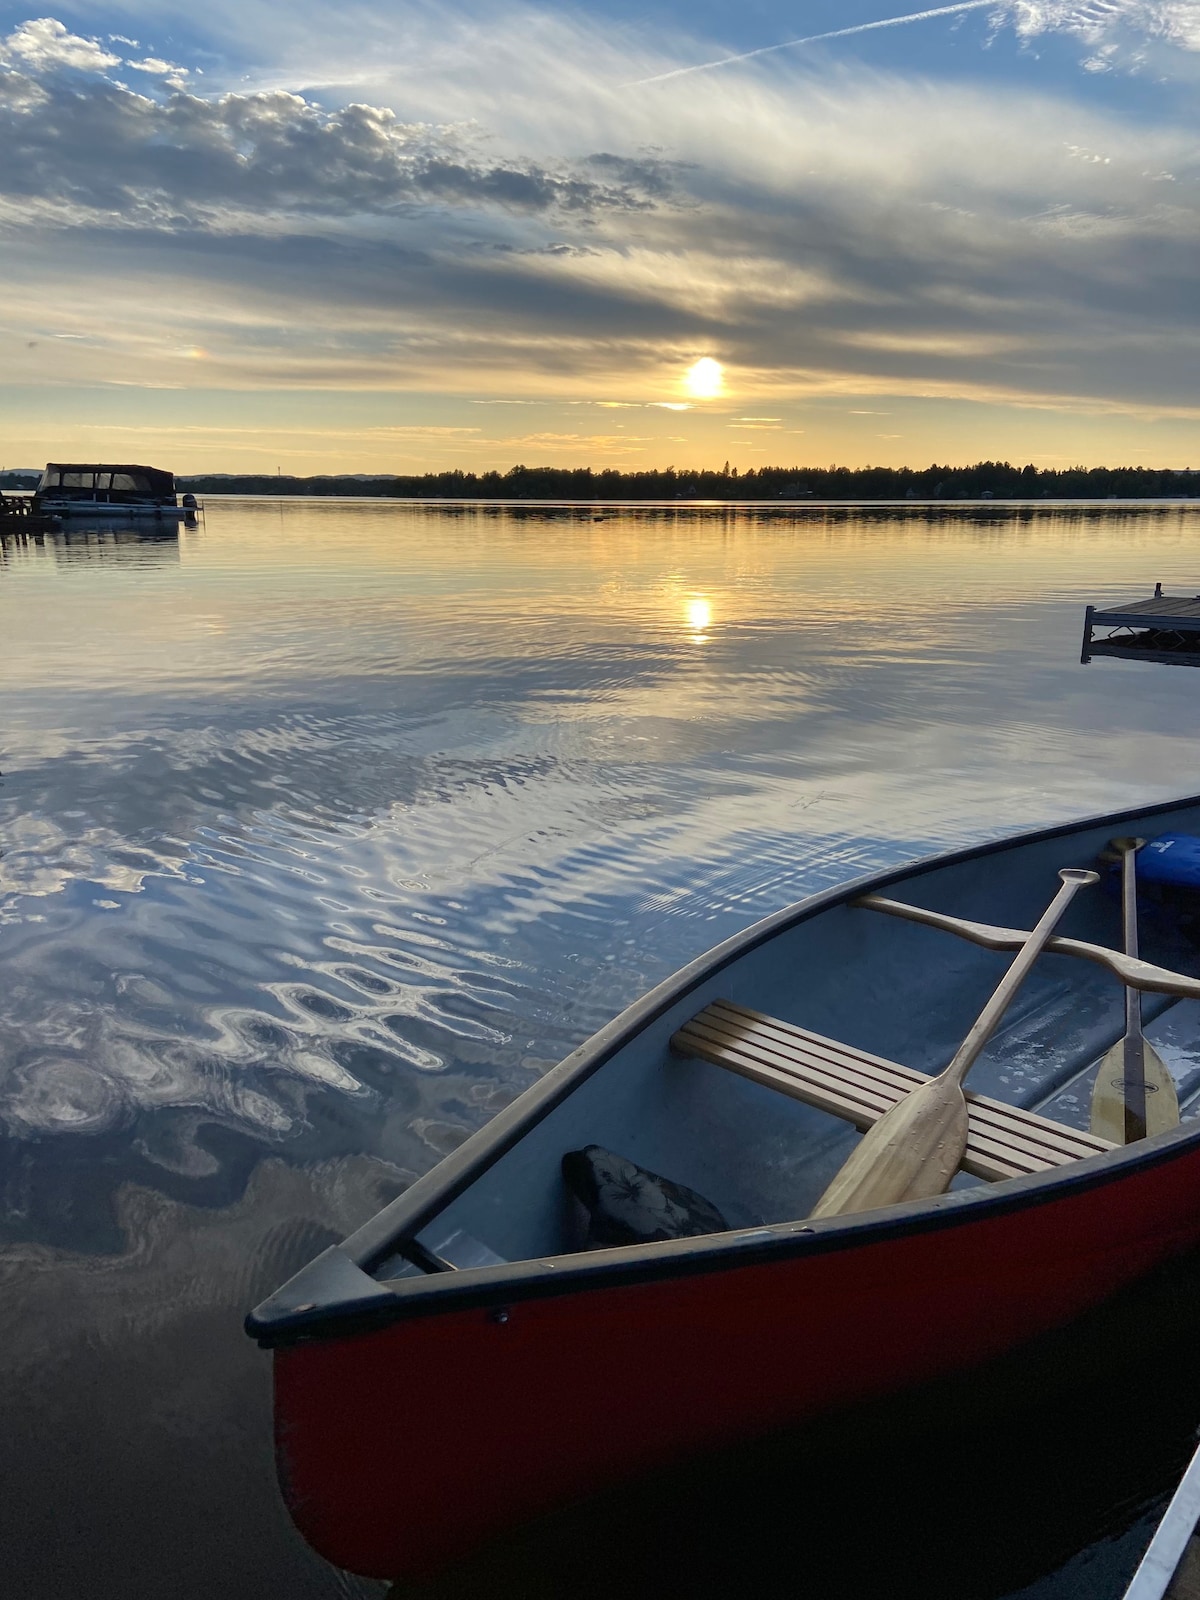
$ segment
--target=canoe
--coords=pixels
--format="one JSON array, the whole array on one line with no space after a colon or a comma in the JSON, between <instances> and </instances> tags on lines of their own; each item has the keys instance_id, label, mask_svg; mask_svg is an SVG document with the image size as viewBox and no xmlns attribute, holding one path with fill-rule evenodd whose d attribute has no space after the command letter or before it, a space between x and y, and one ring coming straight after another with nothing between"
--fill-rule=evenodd
<instances>
[{"instance_id":1,"label":"canoe","mask_svg":"<svg viewBox=\"0 0 1200 1600\"><path fill-rule=\"evenodd\" d=\"M1159 874L1140 900L1140 963L1122 962L1120 896L1111 872L1077 896L967 1082L971 1129L962 1169L946 1194L853 1215L809 1218L819 1197L866 1127L913 1085L945 1065L1057 889L1059 868L1094 868L1114 834L1175 841L1178 860L1200 829L1200 796L1055 827L936 857L808 898L721 944L631 1006L342 1244L329 1248L247 1317L247 1331L273 1354L278 1477L293 1520L310 1544L334 1564L380 1578L428 1576L507 1529L652 1469L978 1366L1072 1320L1200 1240L1200 1007L1200 891ZM1094 1067L1124 1032L1124 978L1143 990L1143 1028L1175 1071L1183 1119L1176 1129L1123 1147L1092 1136L1086 1127ZM580 1171L600 1151L630 1192L659 1205L668 1237L622 1244L620 1204L581 1188Z\"/></svg>"}]
</instances>

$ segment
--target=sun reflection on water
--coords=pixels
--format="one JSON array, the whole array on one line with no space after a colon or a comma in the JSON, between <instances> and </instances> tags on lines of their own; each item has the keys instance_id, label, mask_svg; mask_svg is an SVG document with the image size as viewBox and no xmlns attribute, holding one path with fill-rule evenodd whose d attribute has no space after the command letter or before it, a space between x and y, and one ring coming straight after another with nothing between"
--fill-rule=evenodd
<instances>
[{"instance_id":1,"label":"sun reflection on water","mask_svg":"<svg viewBox=\"0 0 1200 1600\"><path fill-rule=\"evenodd\" d=\"M703 639L712 622L712 602L703 596L689 598L686 604L687 623L697 641Z\"/></svg>"}]
</instances>

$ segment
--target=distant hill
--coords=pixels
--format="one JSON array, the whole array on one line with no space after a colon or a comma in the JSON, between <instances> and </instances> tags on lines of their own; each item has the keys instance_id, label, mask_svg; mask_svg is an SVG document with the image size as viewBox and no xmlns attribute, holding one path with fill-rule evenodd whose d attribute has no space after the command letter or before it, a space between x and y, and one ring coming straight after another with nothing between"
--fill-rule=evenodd
<instances>
[{"instance_id":1,"label":"distant hill","mask_svg":"<svg viewBox=\"0 0 1200 1600\"><path fill-rule=\"evenodd\" d=\"M752 500L793 499L872 500L1200 498L1200 470L1132 467L1049 469L987 461L968 467L931 466L927 468L762 467L741 473L727 465L720 471L652 470L624 472L608 469L512 466L506 473L453 471L404 476L359 474L306 476L211 474L178 478L179 489L195 493L291 496L585 500Z\"/></svg>"},{"instance_id":2,"label":"distant hill","mask_svg":"<svg viewBox=\"0 0 1200 1600\"><path fill-rule=\"evenodd\" d=\"M7 490L31 490L36 488L41 476L41 469L9 469L0 473L0 491Z\"/></svg>"}]
</instances>

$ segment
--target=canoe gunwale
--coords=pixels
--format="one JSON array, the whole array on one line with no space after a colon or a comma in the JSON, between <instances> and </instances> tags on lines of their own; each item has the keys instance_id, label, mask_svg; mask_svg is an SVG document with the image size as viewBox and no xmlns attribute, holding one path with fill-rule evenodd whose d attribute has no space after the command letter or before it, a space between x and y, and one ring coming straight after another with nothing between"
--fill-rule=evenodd
<instances>
[{"instance_id":1,"label":"canoe gunwale","mask_svg":"<svg viewBox=\"0 0 1200 1600\"><path fill-rule=\"evenodd\" d=\"M498 1266L380 1282L368 1276L372 1268L412 1237L640 1032L727 966L781 933L839 905L952 866L1019 847L1199 806L1196 794L989 840L851 880L772 913L699 956L627 1007L453 1152L341 1243L323 1252L245 1318L246 1331L265 1348L346 1336L402 1320L477 1307L499 1309L513 1302L758 1265L803 1254L855 1249L908 1235L965 1225L1129 1178L1177 1158L1200 1141L1200 1120L1152 1139L1052 1170L867 1213L818 1221L797 1220L655 1244L511 1262Z\"/></svg>"}]
</instances>

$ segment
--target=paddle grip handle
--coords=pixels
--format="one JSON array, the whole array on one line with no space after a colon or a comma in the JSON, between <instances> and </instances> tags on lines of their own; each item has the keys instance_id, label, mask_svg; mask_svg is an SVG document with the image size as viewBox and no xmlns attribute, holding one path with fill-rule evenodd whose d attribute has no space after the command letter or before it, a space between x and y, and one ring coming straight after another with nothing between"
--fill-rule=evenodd
<instances>
[{"instance_id":1,"label":"paddle grip handle","mask_svg":"<svg viewBox=\"0 0 1200 1600\"><path fill-rule=\"evenodd\" d=\"M1061 887L1022 947L942 1076L961 1083L983 1049L1072 899L1079 889L1098 881L1098 873L1087 869L1060 868Z\"/></svg>"}]
</instances>

